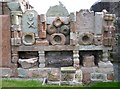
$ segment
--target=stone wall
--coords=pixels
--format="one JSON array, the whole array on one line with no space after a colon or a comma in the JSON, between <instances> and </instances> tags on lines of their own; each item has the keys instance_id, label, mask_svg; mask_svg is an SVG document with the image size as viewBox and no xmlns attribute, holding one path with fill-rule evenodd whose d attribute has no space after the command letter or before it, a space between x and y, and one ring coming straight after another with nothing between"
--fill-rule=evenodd
<instances>
[{"instance_id":1,"label":"stone wall","mask_svg":"<svg viewBox=\"0 0 120 89\"><path fill-rule=\"evenodd\" d=\"M43 78L47 77L50 80L54 79L56 80L74 80L79 83L82 81L87 84L93 81L112 81L113 79L113 67L110 61L110 57L109 53L112 49L112 48L114 41L114 32L115 28L113 22L114 24L115 17L113 14L109 14L104 12L94 12L89 10L83 9L78 12L74 13L66 13L65 16L63 12L66 12L66 8L60 3L60 5L51 7L48 11L47 16L43 14L39 15L35 10L31 9L23 11L23 10L16 6L20 3L14 2L9 2L8 6L11 12L10 14L11 18L11 29L10 27L11 37L9 37L9 38L11 49L11 59L9 59L9 61L14 64L12 64L11 68L6 70L7 71L2 73L7 75L6 76L2 76L4 77L9 77L13 76L25 78ZM52 13L56 11L56 7L57 8L61 9L59 13L54 14ZM16 7L13 9L12 7L13 3ZM50 9L54 8L52 11ZM12 73L11 75L11 70L12 69ZM59 78L58 76L60 76L60 79ZM76 74L77 78L75 76Z\"/></svg>"}]
</instances>

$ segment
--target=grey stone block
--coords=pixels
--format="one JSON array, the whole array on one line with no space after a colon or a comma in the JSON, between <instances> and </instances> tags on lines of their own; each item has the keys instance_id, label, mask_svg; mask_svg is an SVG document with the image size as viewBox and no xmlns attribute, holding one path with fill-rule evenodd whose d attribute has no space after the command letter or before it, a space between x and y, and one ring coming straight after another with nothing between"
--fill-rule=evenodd
<instances>
[{"instance_id":1,"label":"grey stone block","mask_svg":"<svg viewBox=\"0 0 120 89\"><path fill-rule=\"evenodd\" d=\"M103 24L103 12L96 12L95 15L95 33L98 34L102 34ZM99 30L98 31L98 29L99 29Z\"/></svg>"},{"instance_id":2,"label":"grey stone block","mask_svg":"<svg viewBox=\"0 0 120 89\"><path fill-rule=\"evenodd\" d=\"M91 80L94 81L106 81L107 79L107 75L103 73L91 73Z\"/></svg>"},{"instance_id":3,"label":"grey stone block","mask_svg":"<svg viewBox=\"0 0 120 89\"><path fill-rule=\"evenodd\" d=\"M38 58L31 58L29 59L20 59L18 60L19 64L23 67L21 68L31 68L36 66L37 68L37 64Z\"/></svg>"},{"instance_id":4,"label":"grey stone block","mask_svg":"<svg viewBox=\"0 0 120 89\"><path fill-rule=\"evenodd\" d=\"M25 78L29 77L28 76L28 69L18 68L18 77Z\"/></svg>"},{"instance_id":5,"label":"grey stone block","mask_svg":"<svg viewBox=\"0 0 120 89\"><path fill-rule=\"evenodd\" d=\"M57 17L47 17L46 19L47 23L46 21L47 24L52 24L53 22L56 18ZM69 17L60 17L60 18L64 23L65 24L69 24Z\"/></svg>"},{"instance_id":6,"label":"grey stone block","mask_svg":"<svg viewBox=\"0 0 120 89\"><path fill-rule=\"evenodd\" d=\"M12 73L12 69L8 68L0 68L0 73L1 71L0 76L1 77L7 77L8 78L12 76L13 74Z\"/></svg>"},{"instance_id":7,"label":"grey stone block","mask_svg":"<svg viewBox=\"0 0 120 89\"><path fill-rule=\"evenodd\" d=\"M98 64L99 68L113 68L113 64L109 61L108 62L104 62L100 61Z\"/></svg>"},{"instance_id":8,"label":"grey stone block","mask_svg":"<svg viewBox=\"0 0 120 89\"><path fill-rule=\"evenodd\" d=\"M44 68L45 66L45 64L39 64L39 68Z\"/></svg>"}]
</instances>

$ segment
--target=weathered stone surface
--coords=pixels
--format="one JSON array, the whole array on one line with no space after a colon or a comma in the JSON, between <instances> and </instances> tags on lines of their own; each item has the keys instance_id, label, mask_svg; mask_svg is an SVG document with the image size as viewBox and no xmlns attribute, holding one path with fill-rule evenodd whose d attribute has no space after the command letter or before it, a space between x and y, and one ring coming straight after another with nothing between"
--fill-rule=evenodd
<instances>
[{"instance_id":1,"label":"weathered stone surface","mask_svg":"<svg viewBox=\"0 0 120 89\"><path fill-rule=\"evenodd\" d=\"M24 78L28 78L28 69L18 68L18 77Z\"/></svg>"},{"instance_id":2,"label":"weathered stone surface","mask_svg":"<svg viewBox=\"0 0 120 89\"><path fill-rule=\"evenodd\" d=\"M114 73L108 73L107 76L107 80L109 80L113 81L114 79Z\"/></svg>"},{"instance_id":3,"label":"weathered stone surface","mask_svg":"<svg viewBox=\"0 0 120 89\"><path fill-rule=\"evenodd\" d=\"M48 72L52 69L50 68L34 68L28 69L18 68L18 77L27 78L47 78L48 76Z\"/></svg>"},{"instance_id":4,"label":"weathered stone surface","mask_svg":"<svg viewBox=\"0 0 120 89\"><path fill-rule=\"evenodd\" d=\"M95 60L94 56L88 56L90 55L86 56L88 55L84 56L83 62L83 66L86 67L91 67L95 66L94 61Z\"/></svg>"},{"instance_id":5,"label":"weathered stone surface","mask_svg":"<svg viewBox=\"0 0 120 89\"><path fill-rule=\"evenodd\" d=\"M102 45L103 40L101 35L98 35L94 37L94 41L95 45Z\"/></svg>"},{"instance_id":6,"label":"weathered stone surface","mask_svg":"<svg viewBox=\"0 0 120 89\"><path fill-rule=\"evenodd\" d=\"M77 34L74 32L70 32L70 45L76 45L78 42L77 38Z\"/></svg>"},{"instance_id":7,"label":"weathered stone surface","mask_svg":"<svg viewBox=\"0 0 120 89\"><path fill-rule=\"evenodd\" d=\"M109 61L108 62L104 62L100 61L98 64L99 68L113 68L113 64Z\"/></svg>"},{"instance_id":8,"label":"weathered stone surface","mask_svg":"<svg viewBox=\"0 0 120 89\"><path fill-rule=\"evenodd\" d=\"M2 65L0 65L1 66L6 67L10 67L11 61L11 52L10 39L11 35L10 37L10 17L7 15L1 15L0 18L2 22L2 26L1 24L2 28L1 26L0 29L2 37L0 44L1 45L0 49L2 53L2 58L0 58L1 62L2 60Z\"/></svg>"},{"instance_id":9,"label":"weathered stone surface","mask_svg":"<svg viewBox=\"0 0 120 89\"><path fill-rule=\"evenodd\" d=\"M7 5L7 2L3 2L5 3L2 3L3 8L2 9L3 12L1 13L4 15L10 15L10 11Z\"/></svg>"},{"instance_id":10,"label":"weathered stone surface","mask_svg":"<svg viewBox=\"0 0 120 89\"><path fill-rule=\"evenodd\" d=\"M90 73L94 72L99 68L97 67L81 67L82 72L85 73Z\"/></svg>"},{"instance_id":11,"label":"weathered stone surface","mask_svg":"<svg viewBox=\"0 0 120 89\"><path fill-rule=\"evenodd\" d=\"M64 81L70 81L75 80L75 75L76 69L73 67L61 67L61 80Z\"/></svg>"},{"instance_id":12,"label":"weathered stone surface","mask_svg":"<svg viewBox=\"0 0 120 89\"><path fill-rule=\"evenodd\" d=\"M29 69L28 74L29 77L32 78L47 78L48 74L48 71L47 70L34 68L35 69Z\"/></svg>"},{"instance_id":13,"label":"weathered stone surface","mask_svg":"<svg viewBox=\"0 0 120 89\"><path fill-rule=\"evenodd\" d=\"M65 67L72 66L73 62L72 55L73 55L71 51L60 51L62 52L58 51L54 52L56 51L52 52L49 52L49 51L45 53L46 61L46 66L53 67L63 67L67 66Z\"/></svg>"},{"instance_id":14,"label":"weathered stone surface","mask_svg":"<svg viewBox=\"0 0 120 89\"><path fill-rule=\"evenodd\" d=\"M60 80L60 69L58 68L52 68L51 71L48 72L48 80L53 81L54 81Z\"/></svg>"},{"instance_id":15,"label":"weathered stone surface","mask_svg":"<svg viewBox=\"0 0 120 89\"><path fill-rule=\"evenodd\" d=\"M70 73L70 72L75 73L76 71L77 70L73 67L61 67L61 72L65 72Z\"/></svg>"},{"instance_id":16,"label":"weathered stone surface","mask_svg":"<svg viewBox=\"0 0 120 89\"><path fill-rule=\"evenodd\" d=\"M28 10L23 14L22 19L22 31L25 32L30 32L35 33L36 36L38 36L38 19L37 21L38 17L38 13L34 10Z\"/></svg>"},{"instance_id":17,"label":"weathered stone surface","mask_svg":"<svg viewBox=\"0 0 120 89\"><path fill-rule=\"evenodd\" d=\"M95 34L102 34L103 24L103 12L96 12L95 15ZM98 31L98 29L99 29L99 30Z\"/></svg>"},{"instance_id":18,"label":"weathered stone surface","mask_svg":"<svg viewBox=\"0 0 120 89\"><path fill-rule=\"evenodd\" d=\"M86 9L87 10L82 10L84 9L80 10L80 11L76 13L76 28L77 32L82 32L82 33L86 32L90 32L94 33L94 12L92 12Z\"/></svg>"},{"instance_id":19,"label":"weathered stone surface","mask_svg":"<svg viewBox=\"0 0 120 89\"><path fill-rule=\"evenodd\" d=\"M11 73L13 73L12 70L13 69L7 68L0 68L0 71L3 73L0 73L0 77L8 77L6 78L12 77L13 74Z\"/></svg>"},{"instance_id":20,"label":"weathered stone surface","mask_svg":"<svg viewBox=\"0 0 120 89\"><path fill-rule=\"evenodd\" d=\"M75 76L75 80L78 82L82 82L83 76L82 72L79 68L77 71L76 69Z\"/></svg>"},{"instance_id":21,"label":"weathered stone surface","mask_svg":"<svg viewBox=\"0 0 120 89\"><path fill-rule=\"evenodd\" d=\"M53 22L56 18L57 17L46 17L46 23L48 24L52 24ZM59 17L63 22L65 24L69 24L69 17Z\"/></svg>"},{"instance_id":22,"label":"weathered stone surface","mask_svg":"<svg viewBox=\"0 0 120 89\"><path fill-rule=\"evenodd\" d=\"M83 73L83 77L82 82L85 84L89 84L91 81L90 77L90 73Z\"/></svg>"},{"instance_id":23,"label":"weathered stone surface","mask_svg":"<svg viewBox=\"0 0 120 89\"><path fill-rule=\"evenodd\" d=\"M37 67L38 58L31 58L29 59L19 59L18 62L21 66L23 68L31 68L36 66Z\"/></svg>"},{"instance_id":24,"label":"weathered stone surface","mask_svg":"<svg viewBox=\"0 0 120 89\"><path fill-rule=\"evenodd\" d=\"M91 73L91 80L94 81L106 81L107 79L106 80L107 76L106 78L107 75L103 73Z\"/></svg>"},{"instance_id":25,"label":"weathered stone surface","mask_svg":"<svg viewBox=\"0 0 120 89\"><path fill-rule=\"evenodd\" d=\"M13 63L17 63L19 58L18 59L18 54L16 53L12 53L12 58L11 60ZM12 51L17 52L15 50Z\"/></svg>"},{"instance_id":26,"label":"weathered stone surface","mask_svg":"<svg viewBox=\"0 0 120 89\"><path fill-rule=\"evenodd\" d=\"M61 73L61 80L64 81L70 81L74 80L75 74L76 73L72 73L64 72L65 73Z\"/></svg>"},{"instance_id":27,"label":"weathered stone surface","mask_svg":"<svg viewBox=\"0 0 120 89\"><path fill-rule=\"evenodd\" d=\"M113 72L113 68L99 68L95 70L98 72L101 73L112 73Z\"/></svg>"},{"instance_id":28,"label":"weathered stone surface","mask_svg":"<svg viewBox=\"0 0 120 89\"><path fill-rule=\"evenodd\" d=\"M48 40L36 40L36 45L41 46L48 46L49 44Z\"/></svg>"},{"instance_id":29,"label":"weathered stone surface","mask_svg":"<svg viewBox=\"0 0 120 89\"><path fill-rule=\"evenodd\" d=\"M118 62L113 62L114 72L115 77L115 81L120 82L120 63Z\"/></svg>"},{"instance_id":30,"label":"weathered stone surface","mask_svg":"<svg viewBox=\"0 0 120 89\"><path fill-rule=\"evenodd\" d=\"M43 64L39 64L39 68L45 68L45 63L41 63Z\"/></svg>"},{"instance_id":31,"label":"weathered stone surface","mask_svg":"<svg viewBox=\"0 0 120 89\"><path fill-rule=\"evenodd\" d=\"M44 39L46 38L46 28L45 17L42 15L38 15L38 34L39 38Z\"/></svg>"},{"instance_id":32,"label":"weathered stone surface","mask_svg":"<svg viewBox=\"0 0 120 89\"><path fill-rule=\"evenodd\" d=\"M14 46L20 46L21 44L21 38L11 38L11 45Z\"/></svg>"}]
</instances>

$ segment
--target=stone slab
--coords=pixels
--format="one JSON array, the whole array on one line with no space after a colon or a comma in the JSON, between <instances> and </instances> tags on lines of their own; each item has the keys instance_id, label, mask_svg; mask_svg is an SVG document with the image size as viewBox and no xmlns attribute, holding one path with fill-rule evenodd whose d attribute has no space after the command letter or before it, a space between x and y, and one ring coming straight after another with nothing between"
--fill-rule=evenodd
<instances>
[{"instance_id":1,"label":"stone slab","mask_svg":"<svg viewBox=\"0 0 120 89\"><path fill-rule=\"evenodd\" d=\"M0 18L2 21L2 27L0 27L0 31L2 32L2 39L0 43L0 45L3 47L0 47L1 52L0 50L1 53L2 51L2 58L0 58L1 62L2 60L2 65L0 65L1 66L6 67L10 67L11 61L11 52L10 39L11 35L10 37L10 17L7 15L1 15Z\"/></svg>"},{"instance_id":2,"label":"stone slab","mask_svg":"<svg viewBox=\"0 0 120 89\"><path fill-rule=\"evenodd\" d=\"M82 9L78 12L76 12L76 31L78 32L82 32L83 33L88 31L89 32L95 33L94 32L94 12L92 12L87 9Z\"/></svg>"},{"instance_id":3,"label":"stone slab","mask_svg":"<svg viewBox=\"0 0 120 89\"><path fill-rule=\"evenodd\" d=\"M12 69L10 68L0 68L0 71L3 73L0 73L0 77L2 77L5 78L3 77L7 78L12 77L13 73L12 75Z\"/></svg>"}]
</instances>

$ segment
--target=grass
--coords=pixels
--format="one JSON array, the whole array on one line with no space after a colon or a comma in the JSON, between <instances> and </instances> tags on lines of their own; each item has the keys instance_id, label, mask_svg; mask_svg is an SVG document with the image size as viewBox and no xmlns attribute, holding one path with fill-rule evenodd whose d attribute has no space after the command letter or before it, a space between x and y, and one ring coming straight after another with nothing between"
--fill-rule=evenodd
<instances>
[{"instance_id":1,"label":"grass","mask_svg":"<svg viewBox=\"0 0 120 89\"><path fill-rule=\"evenodd\" d=\"M21 80L2 80L2 87L41 87L41 82L40 81L28 80L23 80L25 81Z\"/></svg>"},{"instance_id":2,"label":"grass","mask_svg":"<svg viewBox=\"0 0 120 89\"><path fill-rule=\"evenodd\" d=\"M55 85L46 85L42 86L42 83L40 81L32 80L9 80L5 79L7 80L2 80L2 87L29 87L29 88L32 87L36 87L33 89L37 89L35 88L40 89L64 89L64 87L68 89L68 88L71 89L79 89L80 87L84 89L88 89L84 87L81 85L75 86L61 85L63 86ZM94 83L89 86L89 88L93 89L93 87L103 87L101 88L108 87L109 88L114 87L114 89L116 87L120 87L120 82L96 82L98 83ZM10 88L12 89L14 88ZM58 88L55 88L56 87ZM116 88L117 89L119 88Z\"/></svg>"},{"instance_id":3,"label":"grass","mask_svg":"<svg viewBox=\"0 0 120 89\"><path fill-rule=\"evenodd\" d=\"M63 86L55 85L46 85L42 86L42 82L35 80L10 80L4 79L6 80L2 80L2 87L82 87L82 85L73 86L71 85L72 86L66 85L61 85Z\"/></svg>"},{"instance_id":4,"label":"grass","mask_svg":"<svg viewBox=\"0 0 120 89\"><path fill-rule=\"evenodd\" d=\"M120 87L120 82L96 82L98 83L91 84L90 87Z\"/></svg>"}]
</instances>

